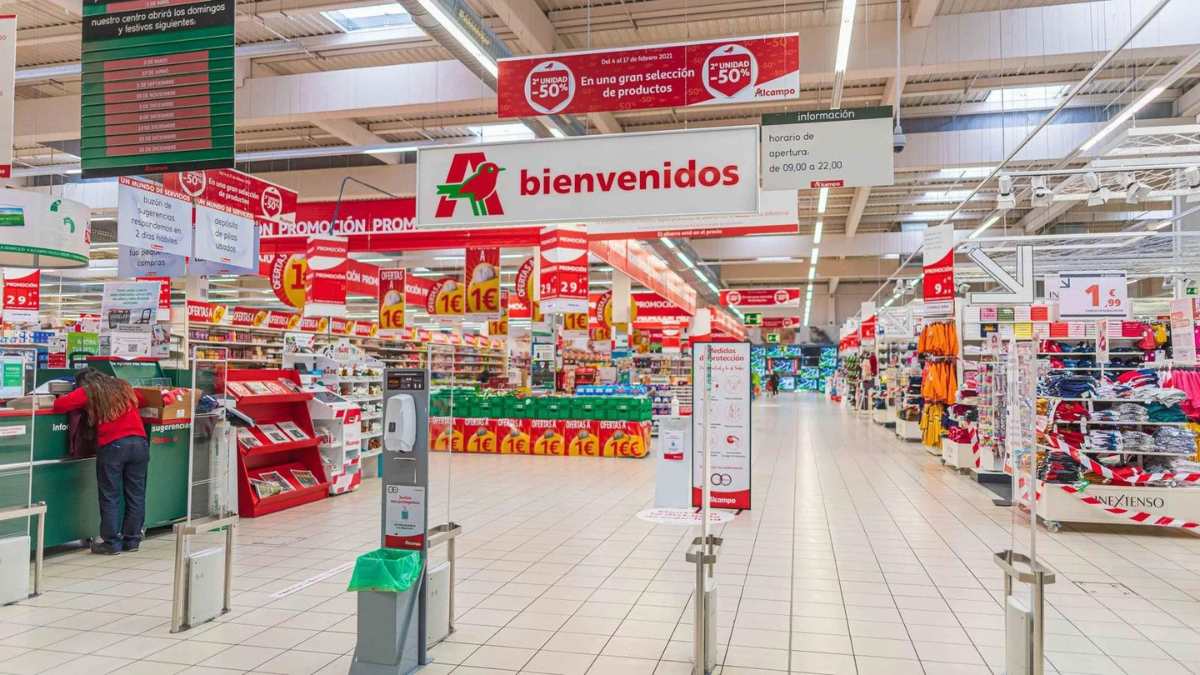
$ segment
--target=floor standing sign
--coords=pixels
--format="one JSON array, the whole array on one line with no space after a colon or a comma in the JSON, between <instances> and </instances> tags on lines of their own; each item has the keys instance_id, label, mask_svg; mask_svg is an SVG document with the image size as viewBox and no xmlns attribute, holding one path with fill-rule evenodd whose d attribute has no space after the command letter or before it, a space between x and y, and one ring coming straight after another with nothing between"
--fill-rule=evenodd
<instances>
[{"instance_id":1,"label":"floor standing sign","mask_svg":"<svg viewBox=\"0 0 1200 675\"><path fill-rule=\"evenodd\" d=\"M746 342L700 342L693 345L693 375L695 398L692 420L692 504L697 507L702 504L704 489L707 482L710 507L733 509L749 509L751 505L751 453L750 344ZM704 459L706 442L708 446L709 460L706 468Z\"/></svg>"}]
</instances>

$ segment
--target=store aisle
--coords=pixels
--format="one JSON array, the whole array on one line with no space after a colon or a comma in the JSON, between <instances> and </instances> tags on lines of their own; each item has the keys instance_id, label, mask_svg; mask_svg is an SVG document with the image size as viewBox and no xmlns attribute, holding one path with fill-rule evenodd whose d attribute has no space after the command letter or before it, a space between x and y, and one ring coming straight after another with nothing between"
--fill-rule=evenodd
<instances>
[{"instance_id":1,"label":"store aisle","mask_svg":"<svg viewBox=\"0 0 1200 675\"><path fill-rule=\"evenodd\" d=\"M755 404L754 509L724 528L720 606L723 673L980 674L1000 671L1002 664L1001 576L990 555L1007 545L1009 511L991 506L991 494L943 467L920 447L814 396L786 397ZM433 651L437 661L427 673L687 673L691 650L690 569L682 556L690 531L644 523L635 516L653 497L653 463L572 458L437 456L432 523L446 521L446 483L455 520L461 523L458 632ZM0 608L0 673L346 673L355 638L354 596L343 592L354 555L374 547L378 537L378 481L369 481L362 491L244 523L239 539L234 613L178 636L168 632L172 540L168 535L149 539L139 553L110 558L75 552L47 560L48 592L31 602ZM1061 673L1200 673L1200 598L1200 539L1187 535L1127 529L1102 533L1095 529L1043 536L1042 550L1061 575L1051 594L1048 659Z\"/></svg>"}]
</instances>

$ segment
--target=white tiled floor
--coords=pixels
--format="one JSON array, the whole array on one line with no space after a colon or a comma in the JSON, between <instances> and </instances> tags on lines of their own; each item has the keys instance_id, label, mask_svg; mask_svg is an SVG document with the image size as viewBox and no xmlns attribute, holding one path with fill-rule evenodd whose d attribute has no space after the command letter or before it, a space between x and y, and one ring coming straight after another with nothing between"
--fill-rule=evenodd
<instances>
[{"instance_id":1,"label":"white tiled floor","mask_svg":"<svg viewBox=\"0 0 1200 675\"><path fill-rule=\"evenodd\" d=\"M999 598L1002 579L991 552L1008 547L1011 512L992 506L990 492L943 467L917 446L813 396L757 405L754 413L754 509L723 528L719 611L722 674L777 673L974 675L1002 671L1004 634ZM691 651L691 570L682 557L692 531L643 523L634 515L653 500L653 462L509 456L436 457L432 522L461 522L457 633L435 649L427 673L688 673ZM140 553L110 558L79 552L49 558L47 594L0 610L0 673L143 674L204 673L346 673L355 638L355 597L344 592L348 571L285 595L287 587L347 563L378 542L378 481L369 481L361 492L243 523L239 536L233 613L177 636L168 632L172 538L148 539ZM1060 575L1049 595L1048 672L1152 674L1200 673L1200 543L1193 535L1116 527L1042 532L1038 550Z\"/></svg>"}]
</instances>

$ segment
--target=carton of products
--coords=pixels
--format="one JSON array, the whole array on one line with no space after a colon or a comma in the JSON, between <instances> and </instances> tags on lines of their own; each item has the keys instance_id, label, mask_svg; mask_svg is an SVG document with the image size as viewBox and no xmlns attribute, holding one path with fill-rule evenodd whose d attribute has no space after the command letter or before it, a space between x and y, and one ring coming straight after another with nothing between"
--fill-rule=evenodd
<instances>
[{"instance_id":1,"label":"carton of products","mask_svg":"<svg viewBox=\"0 0 1200 675\"><path fill-rule=\"evenodd\" d=\"M648 422L617 420L599 420L599 440L602 457L633 457L638 458L646 456L649 443L650 427Z\"/></svg>"},{"instance_id":2,"label":"carton of products","mask_svg":"<svg viewBox=\"0 0 1200 675\"><path fill-rule=\"evenodd\" d=\"M563 420L547 419L530 419L530 431L531 453L537 455L563 455L565 450L563 428Z\"/></svg>"},{"instance_id":3,"label":"carton of products","mask_svg":"<svg viewBox=\"0 0 1200 675\"><path fill-rule=\"evenodd\" d=\"M190 419L193 408L193 389L184 388L136 387L137 391L142 395L146 405L142 409L142 416L154 418L166 421L173 420Z\"/></svg>"},{"instance_id":4,"label":"carton of products","mask_svg":"<svg viewBox=\"0 0 1200 675\"><path fill-rule=\"evenodd\" d=\"M497 418L490 420L495 437L498 442L500 454L530 454L530 440L531 432L529 419L507 418Z\"/></svg>"},{"instance_id":5,"label":"carton of products","mask_svg":"<svg viewBox=\"0 0 1200 675\"><path fill-rule=\"evenodd\" d=\"M567 456L599 456L600 447L599 442L599 421L584 419L568 419L563 421L563 433Z\"/></svg>"},{"instance_id":6,"label":"carton of products","mask_svg":"<svg viewBox=\"0 0 1200 675\"><path fill-rule=\"evenodd\" d=\"M434 451L448 451L461 452L463 447L461 432L454 429L454 418L441 416L429 417L429 441L430 449Z\"/></svg>"},{"instance_id":7,"label":"carton of products","mask_svg":"<svg viewBox=\"0 0 1200 675\"><path fill-rule=\"evenodd\" d=\"M473 417L471 418L456 418L455 423L456 430L461 428L462 437L465 443L465 452L472 453L497 453L497 440L495 432L488 418Z\"/></svg>"}]
</instances>

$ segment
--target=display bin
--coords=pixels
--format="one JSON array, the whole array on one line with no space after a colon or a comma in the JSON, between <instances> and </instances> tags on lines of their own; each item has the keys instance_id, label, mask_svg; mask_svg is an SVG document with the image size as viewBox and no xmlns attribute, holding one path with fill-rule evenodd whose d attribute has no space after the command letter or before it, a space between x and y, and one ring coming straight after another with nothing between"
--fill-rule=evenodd
<instances>
[{"instance_id":1,"label":"display bin","mask_svg":"<svg viewBox=\"0 0 1200 675\"><path fill-rule=\"evenodd\" d=\"M558 397L549 396L532 399L535 401L534 408L534 417L538 419L566 419L569 414L569 399L565 399Z\"/></svg>"},{"instance_id":2,"label":"display bin","mask_svg":"<svg viewBox=\"0 0 1200 675\"><path fill-rule=\"evenodd\" d=\"M602 419L598 416L602 411L602 404L596 399L585 397L575 397L570 399L570 414L569 419L583 420Z\"/></svg>"},{"instance_id":3,"label":"display bin","mask_svg":"<svg viewBox=\"0 0 1200 675\"><path fill-rule=\"evenodd\" d=\"M499 397L485 396L487 397L478 397L474 402L471 417L492 418L504 416L503 413L506 406L505 402Z\"/></svg>"},{"instance_id":4,"label":"display bin","mask_svg":"<svg viewBox=\"0 0 1200 675\"><path fill-rule=\"evenodd\" d=\"M522 398L510 395L505 397L504 409L505 409L504 417L520 419L527 419L533 417L534 403L534 399L526 397Z\"/></svg>"}]
</instances>

